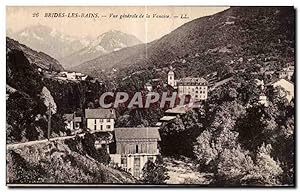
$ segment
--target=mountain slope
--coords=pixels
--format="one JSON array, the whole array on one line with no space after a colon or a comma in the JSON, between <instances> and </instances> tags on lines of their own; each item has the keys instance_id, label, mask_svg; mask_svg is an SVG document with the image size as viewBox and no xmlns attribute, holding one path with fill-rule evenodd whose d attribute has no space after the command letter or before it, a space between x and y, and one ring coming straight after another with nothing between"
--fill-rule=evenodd
<instances>
[{"instance_id":1,"label":"mountain slope","mask_svg":"<svg viewBox=\"0 0 300 192\"><path fill-rule=\"evenodd\" d=\"M83 48L89 44L89 39L78 39L64 34L56 30L46 26L40 25L34 25L36 26L31 26L13 34L13 37L20 42L36 50L42 51L55 58L59 60L60 59L78 50Z\"/></svg>"},{"instance_id":2,"label":"mountain slope","mask_svg":"<svg viewBox=\"0 0 300 192\"><path fill-rule=\"evenodd\" d=\"M43 69L48 70L51 68L54 70L58 71L63 70L63 68L57 60L42 52L39 52L32 49L23 44L20 43L8 37L6 39L6 43L7 51L13 50L13 49L21 51L23 51L25 55L29 61L31 65L34 65Z\"/></svg>"},{"instance_id":3,"label":"mountain slope","mask_svg":"<svg viewBox=\"0 0 300 192\"><path fill-rule=\"evenodd\" d=\"M121 49L126 47L130 47L139 44L143 43L134 36L118 31L112 30L102 34L99 36L94 40L86 47L75 52L62 59L61 62L68 68L70 68L77 65L89 60L93 59L105 54Z\"/></svg>"},{"instance_id":4,"label":"mountain slope","mask_svg":"<svg viewBox=\"0 0 300 192\"><path fill-rule=\"evenodd\" d=\"M293 7L233 7L217 14L196 19L181 26L169 34L164 36L158 40L149 44L118 51L95 59L84 63L73 69L91 74L91 69L95 71L99 71L103 69L124 69L117 76L125 76L138 70L147 69L149 66L157 68L167 67L171 65L180 73L179 76L195 75L202 75L214 71L223 71L229 68L243 68L256 65L266 66L272 62L276 65L280 65L294 60L294 21L295 13ZM112 61L117 57L119 61Z\"/></svg>"},{"instance_id":5,"label":"mountain slope","mask_svg":"<svg viewBox=\"0 0 300 192\"><path fill-rule=\"evenodd\" d=\"M130 60L130 56L137 55L145 59L145 54L143 54L144 50L146 49L146 45L144 44L139 44L141 45L131 46L133 47L124 48L118 51L103 55L92 60L88 61L76 66L72 67L71 70L79 71L83 71L88 74L94 76L95 71L101 72L103 69L103 71L111 69L114 66L118 68L118 69L123 67L121 66L117 66L125 60Z\"/></svg>"}]
</instances>

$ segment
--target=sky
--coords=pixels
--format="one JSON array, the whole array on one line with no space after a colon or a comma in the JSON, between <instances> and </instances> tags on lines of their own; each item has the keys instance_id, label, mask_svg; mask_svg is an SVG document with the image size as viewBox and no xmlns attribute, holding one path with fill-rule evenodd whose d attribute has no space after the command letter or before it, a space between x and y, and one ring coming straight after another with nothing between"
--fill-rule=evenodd
<instances>
[{"instance_id":1,"label":"sky","mask_svg":"<svg viewBox=\"0 0 300 192\"><path fill-rule=\"evenodd\" d=\"M94 38L110 30L119 30L126 33L134 35L143 42L150 42L163 36L169 33L183 24L200 17L211 15L224 10L229 7L199 7L195 6L191 7L183 6L179 7L175 6L150 6L138 6L128 7L120 6L108 7L100 6L86 7L84 6L78 7L67 6L69 7L57 6L48 7L26 6L7 6L6 11L6 21L7 29L16 32L30 26L39 25L44 25L55 29L68 35L79 38L90 37ZM82 14L86 15L90 13L98 14L98 18L67 17L77 13L79 16ZM45 17L45 15L53 14L54 13L65 13L64 17ZM137 18L119 18L124 15L130 14L133 17L137 16ZM147 13L151 18L146 18ZM145 17L140 18L141 14Z\"/></svg>"}]
</instances>

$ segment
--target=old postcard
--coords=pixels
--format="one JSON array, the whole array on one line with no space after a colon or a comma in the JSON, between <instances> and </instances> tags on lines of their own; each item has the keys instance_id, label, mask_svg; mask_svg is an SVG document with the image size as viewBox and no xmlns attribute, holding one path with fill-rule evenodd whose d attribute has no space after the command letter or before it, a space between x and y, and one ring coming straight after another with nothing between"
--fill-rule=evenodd
<instances>
[{"instance_id":1,"label":"old postcard","mask_svg":"<svg viewBox=\"0 0 300 192\"><path fill-rule=\"evenodd\" d=\"M149 186L236 187L295 187L295 72L295 7L217 7L181 6L6 6L6 182L8 186Z\"/></svg>"}]
</instances>

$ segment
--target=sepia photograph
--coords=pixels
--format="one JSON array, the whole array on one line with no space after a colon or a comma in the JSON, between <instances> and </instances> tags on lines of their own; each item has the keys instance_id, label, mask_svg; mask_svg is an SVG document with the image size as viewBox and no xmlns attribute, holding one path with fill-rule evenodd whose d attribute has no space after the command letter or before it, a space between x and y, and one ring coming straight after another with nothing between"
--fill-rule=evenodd
<instances>
[{"instance_id":1,"label":"sepia photograph","mask_svg":"<svg viewBox=\"0 0 300 192\"><path fill-rule=\"evenodd\" d=\"M6 186L11 187L49 187L53 186L90 187L203 187L218 188L229 187L296 188L295 90L296 76L296 7L290 6L170 6L6 6Z\"/></svg>"}]
</instances>

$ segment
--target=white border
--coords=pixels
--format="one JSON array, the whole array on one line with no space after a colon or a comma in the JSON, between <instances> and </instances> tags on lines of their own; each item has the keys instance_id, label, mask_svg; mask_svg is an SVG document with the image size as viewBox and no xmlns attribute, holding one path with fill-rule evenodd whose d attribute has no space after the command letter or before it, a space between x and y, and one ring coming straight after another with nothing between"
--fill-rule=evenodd
<instances>
[{"instance_id":1,"label":"white border","mask_svg":"<svg viewBox=\"0 0 300 192\"><path fill-rule=\"evenodd\" d=\"M5 17L5 5L41 5L45 6L50 5L79 5L83 6L92 5L119 5L117 6L126 5L126 6L133 5L185 5L214 6L227 6L231 5L240 6L295 6L297 10L300 1L292 0L270 0L266 1L258 0L245 1L227 0L219 1L221 0L207 0L203 1L195 0L187 0L183 1L177 0L153 0L149 1L143 0L125 0L127 1L117 0L96 1L88 0L72 0L67 3L60 0L30 0L24 1L12 0L10 1L6 0L2 0L0 3L1 4L0 11L1 18L0 38L0 42L1 48L0 50L1 60L0 91L1 89L0 105L1 113L0 118L1 132L0 136L1 146L1 150L0 158L1 156L0 183L0 191L6 191L9 189L5 186L6 182L6 169L5 164L6 160L5 155L6 132L5 116L6 112L5 93L6 87L5 81L6 81L5 77L6 71L5 66L6 62L5 35L6 24ZM194 190L211 191L227 190L225 189L217 189L195 188ZM18 189L18 191L29 191L36 190L49 191L49 189L26 189ZM296 184L299 184L299 165L297 161L297 178ZM97 189L93 188L88 190L96 191L103 190L121 190L119 189ZM298 160L299 150L298 141L299 139L297 133L297 144L296 143L297 155ZM299 90L298 84L299 76L299 71L297 66L297 90ZM74 189L63 188L61 189L54 189L57 191L74 190ZM134 188L130 188L126 190L150 190L148 189ZM296 39L297 49L297 57L299 52L298 43L299 35ZM179 188L175 190L183 190L185 191L189 189ZM296 26L299 26L299 20L300 19L296 18L297 24ZM291 189L279 189L280 191L285 190L291 191ZM297 110L297 121L300 113ZM276 190L276 187L271 189L263 189L266 190ZM257 188L252 190L257 191L261 189ZM164 190L163 188L158 188L159 191ZM299 109L298 102L297 100L297 109ZM240 189L228 189L231 190L242 190ZM296 131L298 133L297 127L295 127ZM79 188L75 190L83 190ZM169 189L174 190L176 189Z\"/></svg>"}]
</instances>

